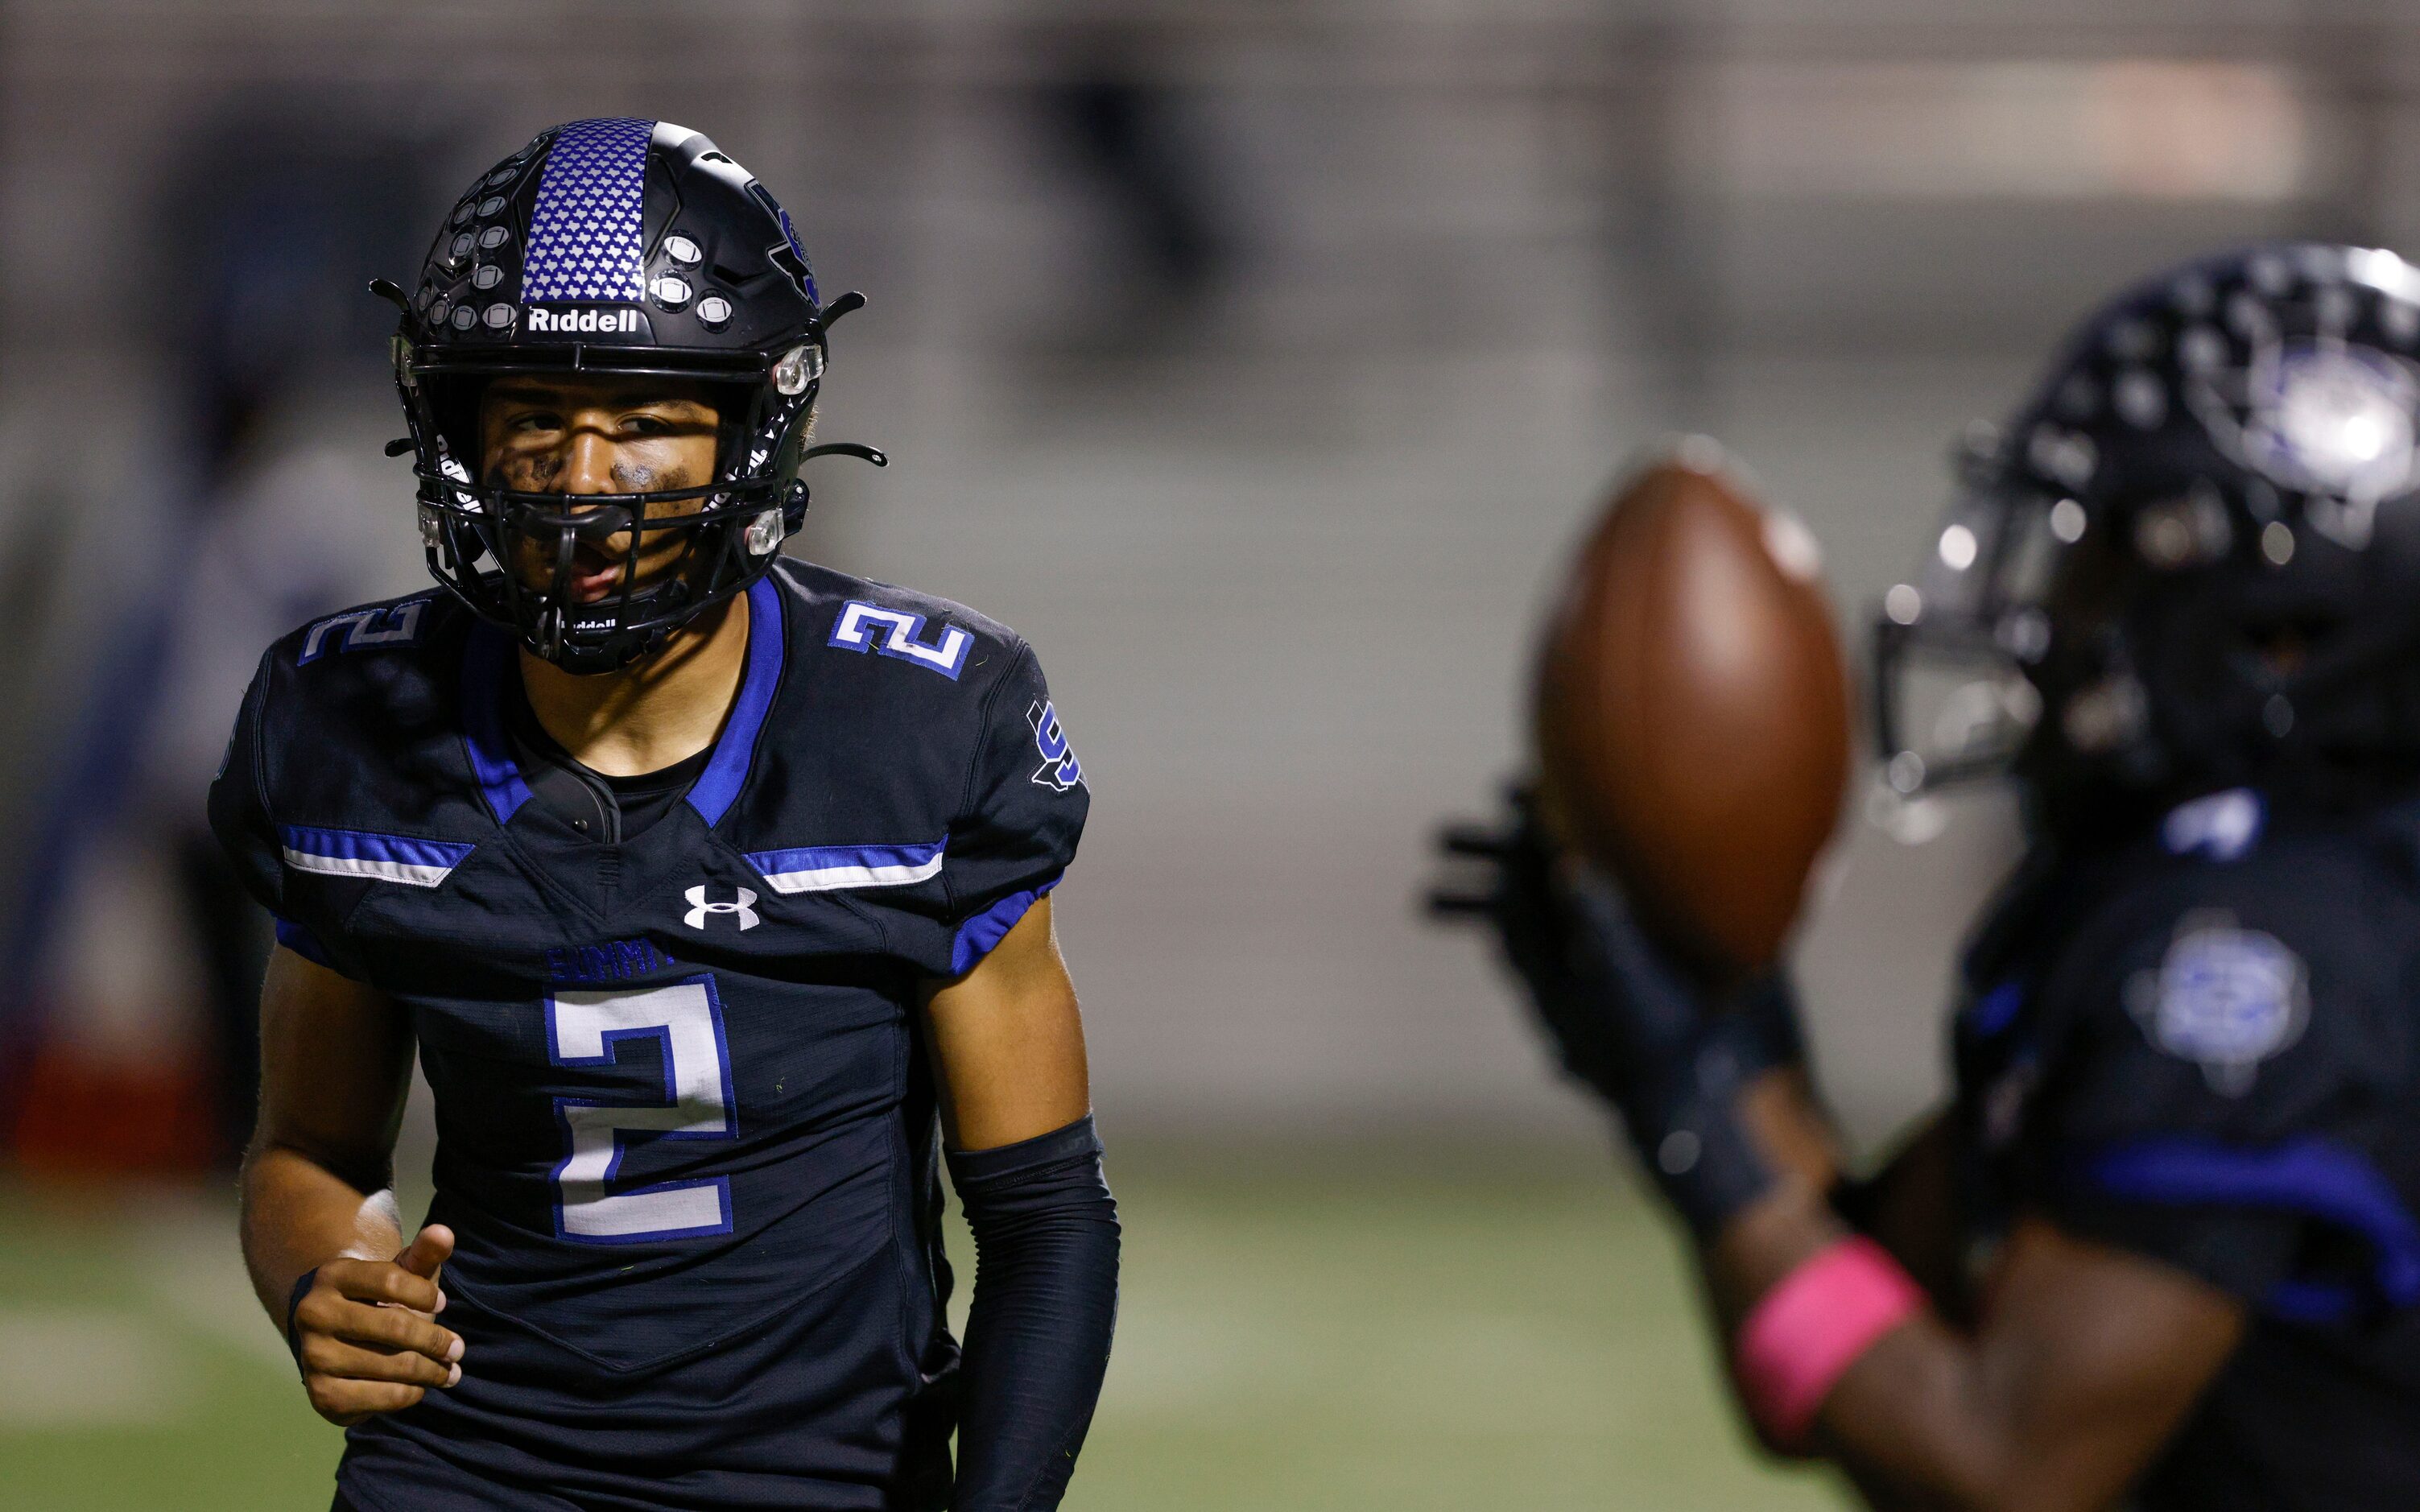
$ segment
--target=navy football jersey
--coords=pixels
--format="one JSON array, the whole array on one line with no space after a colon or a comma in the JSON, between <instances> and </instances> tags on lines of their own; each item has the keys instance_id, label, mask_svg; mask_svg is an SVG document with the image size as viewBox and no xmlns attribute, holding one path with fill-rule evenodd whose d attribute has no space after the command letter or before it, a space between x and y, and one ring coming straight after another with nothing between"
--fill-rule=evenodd
<instances>
[{"instance_id":1,"label":"navy football jersey","mask_svg":"<svg viewBox=\"0 0 2420 1512\"><path fill-rule=\"evenodd\" d=\"M1987 1241L2021 1210L2045 1213L2070 1233L2124 1247L2188 1271L2242 1299L2254 1312L2249 1335L2136 1491L2142 1509L2420 1507L2420 814L2397 809L2354 816L2273 814L2258 795L2240 788L2185 804L2149 834L2076 859L2038 856L1979 934L1967 962L1968 993L1955 1030L1960 1120L1972 1162L1966 1197L1976 1238Z\"/></svg>"},{"instance_id":2,"label":"navy football jersey","mask_svg":"<svg viewBox=\"0 0 2420 1512\"><path fill-rule=\"evenodd\" d=\"M252 685L210 804L212 824L289 944L394 997L410 1015L439 1124L432 1220L457 1232L444 1321L467 1341L460 1383L349 1429L340 1484L365 1509L941 1506L955 1347L944 1330L934 1090L912 1016L919 982L964 974L1057 881L1074 854L1090 796L1031 650L1007 629L954 604L786 560L751 590L744 680L720 736L684 797L625 844L535 801L507 728L520 687L513 642L433 592L315 622L272 647Z\"/></svg>"}]
</instances>

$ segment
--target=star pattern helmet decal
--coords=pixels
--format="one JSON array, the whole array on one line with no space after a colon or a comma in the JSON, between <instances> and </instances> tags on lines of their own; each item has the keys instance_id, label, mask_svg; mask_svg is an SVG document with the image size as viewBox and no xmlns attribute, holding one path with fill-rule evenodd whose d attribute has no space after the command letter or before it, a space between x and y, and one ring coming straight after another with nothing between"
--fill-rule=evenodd
<instances>
[{"instance_id":1,"label":"star pattern helmet decal","mask_svg":"<svg viewBox=\"0 0 2420 1512\"><path fill-rule=\"evenodd\" d=\"M656 122L632 118L599 118L573 122L562 128L550 149L534 210L523 268L523 301L615 300L636 302L642 298L642 215L647 150Z\"/></svg>"}]
</instances>

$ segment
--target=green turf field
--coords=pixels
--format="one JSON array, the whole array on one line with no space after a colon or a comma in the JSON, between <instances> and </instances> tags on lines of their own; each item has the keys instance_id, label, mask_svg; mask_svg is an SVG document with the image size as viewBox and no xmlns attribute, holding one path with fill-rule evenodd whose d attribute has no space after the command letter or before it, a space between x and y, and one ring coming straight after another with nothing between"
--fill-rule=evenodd
<instances>
[{"instance_id":1,"label":"green turf field","mask_svg":"<svg viewBox=\"0 0 2420 1512\"><path fill-rule=\"evenodd\" d=\"M1127 1230L1120 1337L1101 1411L1066 1506L1074 1512L1306 1508L1324 1512L1608 1508L1734 1512L1840 1506L1827 1479L1759 1468L1727 1413L1671 1239L1647 1209L1592 1156L1534 1149L1347 1147L1224 1154L1123 1142L1111 1159ZM111 1200L0 1184L0 1504L14 1512L322 1509L340 1436L311 1414L235 1263L230 1208L202 1193Z\"/></svg>"}]
</instances>

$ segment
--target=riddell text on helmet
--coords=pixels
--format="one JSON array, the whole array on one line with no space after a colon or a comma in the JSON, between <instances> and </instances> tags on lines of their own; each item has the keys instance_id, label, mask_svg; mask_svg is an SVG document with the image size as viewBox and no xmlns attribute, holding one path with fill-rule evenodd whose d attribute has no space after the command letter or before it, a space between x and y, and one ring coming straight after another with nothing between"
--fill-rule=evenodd
<instances>
[{"instance_id":1,"label":"riddell text on helmet","mask_svg":"<svg viewBox=\"0 0 2420 1512\"><path fill-rule=\"evenodd\" d=\"M596 307L552 311L534 306L528 310L527 329L533 333L636 333L640 330L639 312L636 308L602 309Z\"/></svg>"}]
</instances>

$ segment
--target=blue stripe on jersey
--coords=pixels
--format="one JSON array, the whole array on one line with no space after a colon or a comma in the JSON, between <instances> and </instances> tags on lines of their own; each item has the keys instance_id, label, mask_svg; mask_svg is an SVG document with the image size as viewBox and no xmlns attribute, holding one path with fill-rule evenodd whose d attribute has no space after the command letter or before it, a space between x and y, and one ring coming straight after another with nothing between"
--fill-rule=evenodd
<instances>
[{"instance_id":1,"label":"blue stripe on jersey","mask_svg":"<svg viewBox=\"0 0 2420 1512\"><path fill-rule=\"evenodd\" d=\"M784 661L784 611L781 594L768 575L760 578L749 590L750 623L746 670L738 696L706 768L691 786L687 800L711 828L736 801L752 761L757 739L781 681Z\"/></svg>"},{"instance_id":2,"label":"blue stripe on jersey","mask_svg":"<svg viewBox=\"0 0 2420 1512\"><path fill-rule=\"evenodd\" d=\"M366 878L425 887L436 887L474 849L474 845L360 831L281 825L279 829L284 862L298 870L321 874Z\"/></svg>"},{"instance_id":3,"label":"blue stripe on jersey","mask_svg":"<svg viewBox=\"0 0 2420 1512\"><path fill-rule=\"evenodd\" d=\"M482 620L473 627L467 638L460 684L461 711L466 750L473 772L500 827L532 796L512 756L504 725L504 670L514 645L502 630Z\"/></svg>"},{"instance_id":4,"label":"blue stripe on jersey","mask_svg":"<svg viewBox=\"0 0 2420 1512\"><path fill-rule=\"evenodd\" d=\"M924 881L940 872L947 839L927 844L840 846L807 848L750 853L745 858L777 893L790 894L858 887L903 885Z\"/></svg>"},{"instance_id":5,"label":"blue stripe on jersey","mask_svg":"<svg viewBox=\"0 0 2420 1512\"><path fill-rule=\"evenodd\" d=\"M2324 1140L2305 1139L2252 1150L2193 1137L2149 1139L2106 1147L2086 1156L2082 1168L2086 1181L2110 1194L2171 1205L2221 1205L2285 1209L2331 1223L2366 1238L2376 1252L2374 1277L2379 1294L2397 1308L2420 1303L2420 1221L2372 1162L2357 1152ZM2355 1303L2344 1288L2291 1281L2266 1300L2279 1314L2311 1321L2344 1316Z\"/></svg>"},{"instance_id":6,"label":"blue stripe on jersey","mask_svg":"<svg viewBox=\"0 0 2420 1512\"><path fill-rule=\"evenodd\" d=\"M639 301L642 296L642 226L647 153L656 122L632 118L591 118L564 125L549 148L524 253L522 296L524 303L565 301Z\"/></svg>"},{"instance_id":7,"label":"blue stripe on jersey","mask_svg":"<svg viewBox=\"0 0 2420 1512\"><path fill-rule=\"evenodd\" d=\"M951 975L963 975L991 951L1043 896L1047 896L1062 879L1053 877L1031 890L1016 892L997 901L961 924L953 942Z\"/></svg>"}]
</instances>

